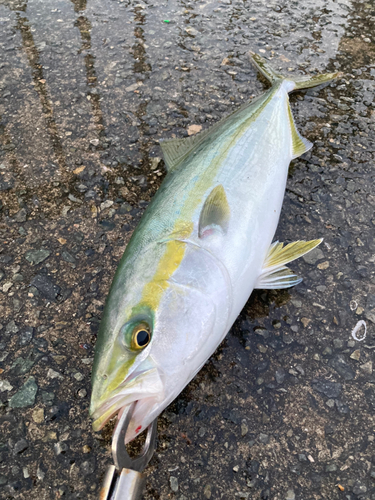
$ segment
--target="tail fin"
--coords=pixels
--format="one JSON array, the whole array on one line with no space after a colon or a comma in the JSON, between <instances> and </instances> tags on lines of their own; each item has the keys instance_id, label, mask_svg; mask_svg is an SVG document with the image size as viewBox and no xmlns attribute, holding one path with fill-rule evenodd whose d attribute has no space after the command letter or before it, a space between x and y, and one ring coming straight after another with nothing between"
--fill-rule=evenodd
<instances>
[{"instance_id":1,"label":"tail fin","mask_svg":"<svg viewBox=\"0 0 375 500\"><path fill-rule=\"evenodd\" d=\"M250 56L251 60L256 67L268 81L272 84L279 80L288 80L294 83L294 87L290 90L295 90L309 88L317 86L330 81L340 76L340 72L332 73L327 73L318 75L293 77L286 77L281 74L276 72L263 57L250 51Z\"/></svg>"}]
</instances>

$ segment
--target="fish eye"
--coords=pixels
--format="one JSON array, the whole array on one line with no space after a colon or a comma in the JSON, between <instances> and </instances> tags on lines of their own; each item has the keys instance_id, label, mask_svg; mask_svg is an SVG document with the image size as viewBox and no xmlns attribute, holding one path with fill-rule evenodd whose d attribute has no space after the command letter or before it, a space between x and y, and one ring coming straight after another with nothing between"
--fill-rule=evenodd
<instances>
[{"instance_id":1,"label":"fish eye","mask_svg":"<svg viewBox=\"0 0 375 500\"><path fill-rule=\"evenodd\" d=\"M130 346L132 350L139 350L143 349L150 343L151 339L151 333L149 325L145 323L138 324L134 329L133 328Z\"/></svg>"}]
</instances>

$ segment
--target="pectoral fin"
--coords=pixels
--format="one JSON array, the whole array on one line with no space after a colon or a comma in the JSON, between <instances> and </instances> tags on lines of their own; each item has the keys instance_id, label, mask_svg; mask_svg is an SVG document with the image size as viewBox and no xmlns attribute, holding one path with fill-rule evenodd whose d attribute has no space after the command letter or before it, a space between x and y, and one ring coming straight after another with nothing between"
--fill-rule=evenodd
<instances>
[{"instance_id":1,"label":"pectoral fin","mask_svg":"<svg viewBox=\"0 0 375 500\"><path fill-rule=\"evenodd\" d=\"M296 275L288 268L284 265L304 255L319 245L324 240L319 239L308 241L297 241L289 244L284 247L284 243L274 242L270 247L263 265L262 271L258 279L254 288L261 289L277 289L290 287L299 283L303 280Z\"/></svg>"},{"instance_id":2,"label":"pectoral fin","mask_svg":"<svg viewBox=\"0 0 375 500\"><path fill-rule=\"evenodd\" d=\"M227 230L230 218L230 209L225 191L222 185L217 185L211 192L207 198L202 208L199 220L199 237L202 238L218 230L224 234Z\"/></svg>"}]
</instances>

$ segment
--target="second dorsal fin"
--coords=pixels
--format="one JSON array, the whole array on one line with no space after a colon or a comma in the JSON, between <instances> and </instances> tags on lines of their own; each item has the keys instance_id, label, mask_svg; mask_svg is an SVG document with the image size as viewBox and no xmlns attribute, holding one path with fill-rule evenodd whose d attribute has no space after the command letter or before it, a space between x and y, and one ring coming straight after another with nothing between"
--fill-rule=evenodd
<instances>
[{"instance_id":1,"label":"second dorsal fin","mask_svg":"<svg viewBox=\"0 0 375 500\"><path fill-rule=\"evenodd\" d=\"M218 230L222 233L226 232L228 228L230 217L230 209L224 188L222 185L217 185L211 192L207 198L202 208L199 220L199 237L202 238Z\"/></svg>"},{"instance_id":2,"label":"second dorsal fin","mask_svg":"<svg viewBox=\"0 0 375 500\"><path fill-rule=\"evenodd\" d=\"M289 122L292 138L292 158L294 159L300 156L306 152L312 147L312 143L302 136L298 131L296 127L289 102L287 104L288 108L288 112Z\"/></svg>"}]
</instances>

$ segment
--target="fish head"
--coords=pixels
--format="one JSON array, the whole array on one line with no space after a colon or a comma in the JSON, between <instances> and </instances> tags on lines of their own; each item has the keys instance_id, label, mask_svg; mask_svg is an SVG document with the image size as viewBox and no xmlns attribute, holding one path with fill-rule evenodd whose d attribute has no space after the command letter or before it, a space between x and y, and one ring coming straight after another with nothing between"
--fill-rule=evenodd
<instances>
[{"instance_id":1,"label":"fish head","mask_svg":"<svg viewBox=\"0 0 375 500\"><path fill-rule=\"evenodd\" d=\"M216 346L210 339L214 333L215 307L211 297L195 286L174 280L171 273L152 272L150 281L133 279L131 293L128 287L118 286L115 278L105 309L98 336L92 378L92 394L90 412L93 419L94 430L100 430L111 417L135 401L136 402L126 436L126 442L130 441L146 428L179 393L194 376L212 353Z\"/></svg>"}]
</instances>

